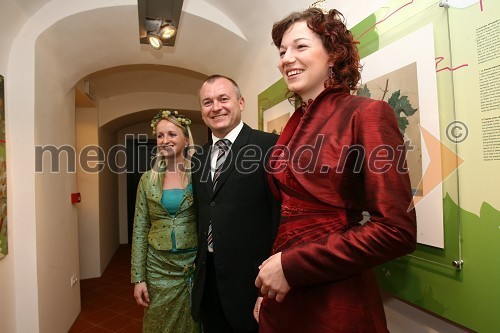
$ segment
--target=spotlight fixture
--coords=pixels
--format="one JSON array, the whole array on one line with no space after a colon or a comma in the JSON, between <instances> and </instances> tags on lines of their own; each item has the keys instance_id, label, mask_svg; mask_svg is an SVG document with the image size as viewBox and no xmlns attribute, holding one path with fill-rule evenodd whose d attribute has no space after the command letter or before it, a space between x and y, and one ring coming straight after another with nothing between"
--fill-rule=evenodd
<instances>
[{"instance_id":1,"label":"spotlight fixture","mask_svg":"<svg viewBox=\"0 0 500 333\"><path fill-rule=\"evenodd\" d=\"M158 50L162 48L163 44L163 42L161 38L157 35L153 33L148 33L147 39L149 43L154 49Z\"/></svg>"},{"instance_id":2,"label":"spotlight fixture","mask_svg":"<svg viewBox=\"0 0 500 333\"><path fill-rule=\"evenodd\" d=\"M162 48L162 46L174 46L179 28L180 18L182 11L183 0L138 0L139 36L141 44L148 44L157 50Z\"/></svg>"},{"instance_id":3,"label":"spotlight fixture","mask_svg":"<svg viewBox=\"0 0 500 333\"><path fill-rule=\"evenodd\" d=\"M159 18L151 18L147 17L146 20L147 36L147 40L153 48L158 50L162 48L163 42L173 37L176 33L177 29L170 21Z\"/></svg>"},{"instance_id":4,"label":"spotlight fixture","mask_svg":"<svg viewBox=\"0 0 500 333\"><path fill-rule=\"evenodd\" d=\"M160 38L164 40L168 39L172 37L176 34L176 27L170 24L171 23L166 23L168 24L163 25L160 30Z\"/></svg>"}]
</instances>

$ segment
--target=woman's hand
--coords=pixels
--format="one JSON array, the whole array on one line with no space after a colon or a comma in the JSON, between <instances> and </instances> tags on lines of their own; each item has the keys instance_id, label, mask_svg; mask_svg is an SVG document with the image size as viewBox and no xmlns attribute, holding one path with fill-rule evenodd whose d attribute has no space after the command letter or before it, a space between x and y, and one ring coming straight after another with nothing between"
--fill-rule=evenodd
<instances>
[{"instance_id":1,"label":"woman's hand","mask_svg":"<svg viewBox=\"0 0 500 333\"><path fill-rule=\"evenodd\" d=\"M263 295L267 294L269 298L273 299L275 298L277 302L281 302L284 298L291 288L286 279L283 270L281 263L281 252L279 252L270 257L259 266L260 271L255 281L256 288L259 288Z\"/></svg>"},{"instance_id":2,"label":"woman's hand","mask_svg":"<svg viewBox=\"0 0 500 333\"><path fill-rule=\"evenodd\" d=\"M262 299L263 301L263 297L259 296L256 301L254 308L253 314L256 321L259 323L259 315Z\"/></svg>"},{"instance_id":3,"label":"woman's hand","mask_svg":"<svg viewBox=\"0 0 500 333\"><path fill-rule=\"evenodd\" d=\"M134 286L134 296L138 305L140 305L144 307L148 307L149 305L149 294L148 294L146 282L142 282L137 284Z\"/></svg>"}]
</instances>

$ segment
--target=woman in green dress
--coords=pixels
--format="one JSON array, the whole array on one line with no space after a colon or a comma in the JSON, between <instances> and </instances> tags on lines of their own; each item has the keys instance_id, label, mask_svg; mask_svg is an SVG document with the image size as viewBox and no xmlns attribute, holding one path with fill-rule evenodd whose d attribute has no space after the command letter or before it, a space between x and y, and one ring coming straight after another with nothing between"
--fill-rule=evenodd
<instances>
[{"instance_id":1,"label":"woman in green dress","mask_svg":"<svg viewBox=\"0 0 500 333\"><path fill-rule=\"evenodd\" d=\"M153 119L151 123L157 142L157 152L153 168L141 177L137 190L132 245L132 257L131 282L135 284L134 296L138 304L145 307L143 322L143 332L166 333L175 333L180 332L191 333L200 332L200 325L192 320L190 313L190 299L191 283L197 246L196 225L190 172L190 162L187 148L192 142L189 128L190 120L174 111L162 110Z\"/></svg>"}]
</instances>

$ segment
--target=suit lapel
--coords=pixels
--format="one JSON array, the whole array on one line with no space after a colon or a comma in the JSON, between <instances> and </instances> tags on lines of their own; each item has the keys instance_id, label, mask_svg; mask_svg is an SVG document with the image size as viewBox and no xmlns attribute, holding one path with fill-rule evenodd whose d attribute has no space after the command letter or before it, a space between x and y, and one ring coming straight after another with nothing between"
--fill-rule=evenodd
<instances>
[{"instance_id":1,"label":"suit lapel","mask_svg":"<svg viewBox=\"0 0 500 333\"><path fill-rule=\"evenodd\" d=\"M218 179L216 188L213 191L213 196L218 192L235 168L236 166L236 159L240 150L247 144L251 133L251 129L248 125L244 124L242 129L236 139L231 145L231 148L227 157L224 163L222 171Z\"/></svg>"}]
</instances>

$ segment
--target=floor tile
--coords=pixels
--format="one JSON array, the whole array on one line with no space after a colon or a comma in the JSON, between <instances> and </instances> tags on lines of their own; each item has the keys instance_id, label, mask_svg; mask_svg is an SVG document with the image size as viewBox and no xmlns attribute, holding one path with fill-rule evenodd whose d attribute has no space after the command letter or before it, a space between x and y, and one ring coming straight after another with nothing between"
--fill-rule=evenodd
<instances>
[{"instance_id":1,"label":"floor tile","mask_svg":"<svg viewBox=\"0 0 500 333\"><path fill-rule=\"evenodd\" d=\"M138 333L142 332L142 326L143 308L137 305L133 297L133 286L130 282L130 245L121 245L103 274L100 278L85 279L80 281L81 295L81 311L68 333L107 333L111 332L132 333Z\"/></svg>"},{"instance_id":2,"label":"floor tile","mask_svg":"<svg viewBox=\"0 0 500 333\"><path fill-rule=\"evenodd\" d=\"M142 331L142 322L138 321L136 321L128 326L118 331L118 332L123 333L141 333Z\"/></svg>"},{"instance_id":3,"label":"floor tile","mask_svg":"<svg viewBox=\"0 0 500 333\"><path fill-rule=\"evenodd\" d=\"M94 324L87 321L83 319L77 318L77 319L73 325L68 332L69 333L82 333L91 328L95 326Z\"/></svg>"}]
</instances>

